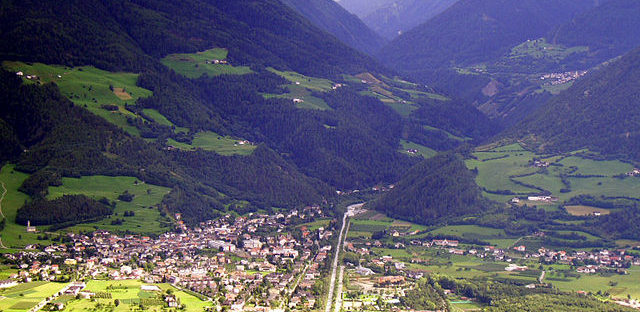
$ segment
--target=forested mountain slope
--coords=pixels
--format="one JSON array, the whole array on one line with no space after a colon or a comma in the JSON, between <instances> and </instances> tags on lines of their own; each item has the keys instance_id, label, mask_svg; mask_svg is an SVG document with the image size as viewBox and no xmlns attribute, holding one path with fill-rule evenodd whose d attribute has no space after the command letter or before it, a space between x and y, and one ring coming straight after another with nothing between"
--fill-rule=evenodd
<instances>
[{"instance_id":1,"label":"forested mountain slope","mask_svg":"<svg viewBox=\"0 0 640 312\"><path fill-rule=\"evenodd\" d=\"M529 39L539 38L577 14L587 9L593 4L593 0L526 0L520 1L498 0L461 0L439 15L395 39L382 50L379 56L396 69L409 72L431 70L459 65L467 65L489 60L503 55L513 46Z\"/></svg>"},{"instance_id":2,"label":"forested mountain slope","mask_svg":"<svg viewBox=\"0 0 640 312\"><path fill-rule=\"evenodd\" d=\"M339 39L344 43L356 49L371 55L377 52L386 42L382 37L367 27L357 16L350 13L343 8L333 0L281 0L286 4L293 8L319 28L333 35Z\"/></svg>"},{"instance_id":3,"label":"forested mountain slope","mask_svg":"<svg viewBox=\"0 0 640 312\"><path fill-rule=\"evenodd\" d=\"M610 0L578 16L551 34L549 39L553 42L567 46L587 46L590 50L590 58L594 58L600 62L621 55L640 45L640 3L634 0Z\"/></svg>"},{"instance_id":4,"label":"forested mountain slope","mask_svg":"<svg viewBox=\"0 0 640 312\"><path fill-rule=\"evenodd\" d=\"M526 138L526 142L543 150L560 151L568 151L580 148L589 148L604 154L618 154L640 160L640 93L640 49L636 49L613 63L575 83L571 88L546 103L542 108L508 131L508 135L520 138Z\"/></svg>"},{"instance_id":5,"label":"forested mountain slope","mask_svg":"<svg viewBox=\"0 0 640 312\"><path fill-rule=\"evenodd\" d=\"M177 151L167 151L128 134L102 119L75 105L61 95L57 87L52 84L42 86L22 84L21 80L13 73L1 71L0 91L3 95L0 110L0 121L3 126L3 142L10 142L12 147L3 151L1 160L15 162L18 170L33 174L24 184L29 186L23 190L36 199L47 194L46 189L62 176L102 175L113 176L132 176L149 183L174 188L165 198L164 204L169 211L183 212L187 220L213 216L226 210L225 206L234 203L234 199L248 200L258 206L268 207L274 205L288 206L320 202L324 196L330 195L331 189L319 181L306 177L265 146L260 147L249 157L225 157L212 152L200 152L189 154ZM232 197L220 197L220 191Z\"/></svg>"},{"instance_id":6,"label":"forested mountain slope","mask_svg":"<svg viewBox=\"0 0 640 312\"><path fill-rule=\"evenodd\" d=\"M447 220L461 217L465 215L481 213L490 207L491 203L482 197L480 188L475 183L475 176L465 165L461 156L453 153L444 153L429 159L425 160L413 167L393 189L384 194L377 200L371 204L372 209L382 211L392 216L418 223L431 225L441 223Z\"/></svg>"},{"instance_id":7,"label":"forested mountain slope","mask_svg":"<svg viewBox=\"0 0 640 312\"><path fill-rule=\"evenodd\" d=\"M458 0L396 0L388 3L365 16L363 20L370 28L387 39L392 40L402 33L410 30L444 11Z\"/></svg>"},{"instance_id":8,"label":"forested mountain slope","mask_svg":"<svg viewBox=\"0 0 640 312\"><path fill-rule=\"evenodd\" d=\"M157 0L146 1L130 0L102 1L98 0L53 2L28 1L4 1L0 8L0 40L4 43L0 49L0 58L7 60L37 61L51 64L80 65L94 65L102 69L115 70L140 71L159 64L150 58L161 57L171 53L200 51L216 47L223 47L229 49L231 60L238 63L277 66L284 69L291 69L306 74L327 75L343 73L355 73L380 69L372 59L342 44L336 39L323 33L294 11L276 0L255 1L191 0L176 2Z\"/></svg>"}]
</instances>

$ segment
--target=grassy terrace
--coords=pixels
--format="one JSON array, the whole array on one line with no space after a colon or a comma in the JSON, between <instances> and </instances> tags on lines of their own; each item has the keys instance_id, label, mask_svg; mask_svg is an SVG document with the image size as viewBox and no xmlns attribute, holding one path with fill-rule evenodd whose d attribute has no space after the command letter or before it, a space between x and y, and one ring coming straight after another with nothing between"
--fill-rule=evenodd
<instances>
[{"instance_id":1,"label":"grassy terrace","mask_svg":"<svg viewBox=\"0 0 640 312\"><path fill-rule=\"evenodd\" d=\"M228 54L227 49L215 48L210 50L189 54L171 54L161 60L164 65L172 69L176 72L188 78L198 78L205 74L210 77L227 74L234 75L238 75L247 74L252 72L249 67L243 66L233 66L229 64L215 64L214 60L222 61L226 61Z\"/></svg>"},{"instance_id":2,"label":"grassy terrace","mask_svg":"<svg viewBox=\"0 0 640 312\"><path fill-rule=\"evenodd\" d=\"M250 155L255 150L256 146L249 143L241 139L226 136L222 136L210 131L199 132L194 135L194 138L191 144L181 143L169 138L168 143L167 144L186 151L201 149L209 151L214 151L219 154L224 155Z\"/></svg>"},{"instance_id":3,"label":"grassy terrace","mask_svg":"<svg viewBox=\"0 0 640 312\"><path fill-rule=\"evenodd\" d=\"M400 151L403 153L413 156L422 156L425 158L430 158L436 155L437 151L422 145L408 141L404 140L401 140L400 143L401 143L401 147ZM416 153L410 153L409 150L414 150L418 152Z\"/></svg>"},{"instance_id":4,"label":"grassy terrace","mask_svg":"<svg viewBox=\"0 0 640 312\"><path fill-rule=\"evenodd\" d=\"M268 94L262 95L266 98L283 98L292 100L298 99L303 101L295 103L298 108L306 109L329 110L333 109L322 99L313 95L313 92L326 92L331 91L334 85L332 81L325 79L306 76L295 72L287 71L279 71L273 68L268 68L268 70L282 77L291 83L286 85L288 92L282 95Z\"/></svg>"},{"instance_id":5,"label":"grassy terrace","mask_svg":"<svg viewBox=\"0 0 640 312\"><path fill-rule=\"evenodd\" d=\"M23 205L26 200L29 200L29 196L17 190L30 175L20 172L14 170L15 165L5 165L0 171L0 180L7 192L1 202L2 213L6 219L5 227L0 234L4 246L10 248L22 248L28 244L47 243L47 241L43 241L37 240L37 233L26 233L26 227L16 224L15 221L18 209Z\"/></svg>"},{"instance_id":6,"label":"grassy terrace","mask_svg":"<svg viewBox=\"0 0 640 312\"><path fill-rule=\"evenodd\" d=\"M48 198L53 199L66 194L83 194L98 199L104 197L112 201L117 201L116 207L112 216L103 220L92 223L77 225L67 229L73 231L92 231L98 228L113 231L122 231L127 230L138 233L154 233L159 234L165 232L169 229L161 226L170 223L169 219L161 216L157 208L162 199L170 190L169 188L139 182L135 177L128 177L86 176L81 178L63 178L63 185L58 187L50 187ZM134 195L134 199L130 202L116 200L125 190ZM136 214L131 217L123 217L125 211L132 211ZM111 224L116 219L122 219L123 223L119 225Z\"/></svg>"},{"instance_id":7,"label":"grassy terrace","mask_svg":"<svg viewBox=\"0 0 640 312\"><path fill-rule=\"evenodd\" d=\"M10 71L22 71L25 75L36 75L41 83L55 82L63 94L77 105L84 107L93 113L122 128L132 135L139 135L138 129L128 124L127 118L140 118L135 114L125 109L125 104L134 105L138 98L151 96L153 92L136 86L138 75L130 73L114 73L100 70L90 66L72 68L58 65L47 65L39 63L27 64L20 62L5 62L1 64ZM103 105L116 105L118 110L105 109ZM35 81L24 78L27 83L32 83Z\"/></svg>"}]
</instances>

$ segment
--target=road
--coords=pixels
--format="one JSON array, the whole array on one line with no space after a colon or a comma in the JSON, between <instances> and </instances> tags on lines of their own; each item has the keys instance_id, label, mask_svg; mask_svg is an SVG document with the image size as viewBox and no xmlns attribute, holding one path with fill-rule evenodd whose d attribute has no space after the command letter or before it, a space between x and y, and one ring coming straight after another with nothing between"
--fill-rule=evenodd
<instances>
[{"instance_id":1,"label":"road","mask_svg":"<svg viewBox=\"0 0 640 312\"><path fill-rule=\"evenodd\" d=\"M335 251L334 259L332 265L330 282L328 295L325 307L325 312L330 312L333 301L338 265L339 255L342 248L343 240L343 236L346 236L346 231L347 227L348 229L347 218L357 214L364 204L365 203L361 203L347 207L347 212L343 215L342 226L338 238L338 242ZM341 268L340 280L339 289L340 292L336 299L336 311L339 311L340 307L337 305L341 303L342 279L344 268Z\"/></svg>"},{"instance_id":2,"label":"road","mask_svg":"<svg viewBox=\"0 0 640 312\"><path fill-rule=\"evenodd\" d=\"M334 312L340 312L342 303L342 295L343 285L344 269L345 269L344 265L341 265L340 267L338 281L338 287L336 293L336 299L334 308Z\"/></svg>"}]
</instances>

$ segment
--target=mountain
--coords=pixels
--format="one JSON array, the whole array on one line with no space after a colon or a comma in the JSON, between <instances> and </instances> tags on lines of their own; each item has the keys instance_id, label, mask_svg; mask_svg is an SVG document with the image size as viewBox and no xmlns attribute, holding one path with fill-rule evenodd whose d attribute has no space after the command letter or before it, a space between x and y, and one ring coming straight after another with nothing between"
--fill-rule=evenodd
<instances>
[{"instance_id":1,"label":"mountain","mask_svg":"<svg viewBox=\"0 0 640 312\"><path fill-rule=\"evenodd\" d=\"M201 51L215 47L223 47L229 50L229 59L237 63L269 65L292 70L305 74L327 75L381 70L373 60L320 31L296 12L276 0L255 1L189 0L176 3L160 0L141 1L133 0L100 1L96 0L86 1L73 0L57 3L28 0L3 2L0 11L0 40L4 43L0 49L0 59L71 65L94 65L100 68L117 71L124 70L137 72L159 64L152 60L172 53Z\"/></svg>"},{"instance_id":2,"label":"mountain","mask_svg":"<svg viewBox=\"0 0 640 312\"><path fill-rule=\"evenodd\" d=\"M370 28L385 38L392 40L400 34L405 32L425 22L444 11L458 0L396 0L385 5L366 15L363 20Z\"/></svg>"},{"instance_id":3,"label":"mountain","mask_svg":"<svg viewBox=\"0 0 640 312\"><path fill-rule=\"evenodd\" d=\"M571 88L550 100L536 112L507 131L507 136L526 139L524 142L545 151L568 151L584 148L588 148L601 153L611 155L619 154L627 158L640 160L640 108L637 103L640 98L640 49L636 49L620 59L576 82Z\"/></svg>"},{"instance_id":4,"label":"mountain","mask_svg":"<svg viewBox=\"0 0 640 312\"><path fill-rule=\"evenodd\" d=\"M390 4L396 0L335 0L335 2L339 4L350 12L360 17L361 19L365 17L369 14L380 8Z\"/></svg>"},{"instance_id":5,"label":"mountain","mask_svg":"<svg viewBox=\"0 0 640 312\"><path fill-rule=\"evenodd\" d=\"M422 224L432 225L441 223L446 220L483 212L492 204L482 197L480 188L475 183L475 175L465 165L461 155L449 152L440 154L430 159L424 160L409 170L405 176L391 190L384 194L370 205L372 209L384 212L391 216Z\"/></svg>"},{"instance_id":6,"label":"mountain","mask_svg":"<svg viewBox=\"0 0 640 312\"><path fill-rule=\"evenodd\" d=\"M386 42L384 39L370 29L356 16L348 12L338 4L332 0L281 0L286 4L297 11L319 28L333 35L339 39L344 43L356 49L371 55L377 52Z\"/></svg>"},{"instance_id":7,"label":"mountain","mask_svg":"<svg viewBox=\"0 0 640 312\"><path fill-rule=\"evenodd\" d=\"M475 64L497 58L508 52L510 48L529 39L539 38L584 10L588 9L593 0L526 0L520 1L498 0L461 0L442 13L423 24L403 34L388 44L379 54L379 58L389 65L399 70L407 72L417 72Z\"/></svg>"},{"instance_id":8,"label":"mountain","mask_svg":"<svg viewBox=\"0 0 640 312\"><path fill-rule=\"evenodd\" d=\"M237 202L233 199L250 201L253 205L268 207L275 205L283 207L317 203L330 194L332 190L321 182L301 174L298 169L286 163L281 157L264 146L258 147L250 157L231 156L227 157L211 152L200 151L191 153L167 150L126 133L121 129L68 100L53 83L44 85L25 84L13 73L1 70L0 91L3 95L0 108L0 123L4 126L2 142L12 142L14 147L2 152L0 161L16 163L16 170L31 174L21 189L35 199L46 197L48 187L57 183L61 177L75 177L91 175L122 176L131 176L147 183L173 188L163 200L163 205L170 211L184 213L186 219L192 221L205 217L211 217L226 210L225 206ZM220 196L221 191L229 197Z\"/></svg>"},{"instance_id":9,"label":"mountain","mask_svg":"<svg viewBox=\"0 0 640 312\"><path fill-rule=\"evenodd\" d=\"M636 34L640 33L640 2L632 0L610 0L576 17L549 36L551 42L571 47L576 46L584 46L589 47L591 57L601 62L621 55L640 45L640 37Z\"/></svg>"}]
</instances>

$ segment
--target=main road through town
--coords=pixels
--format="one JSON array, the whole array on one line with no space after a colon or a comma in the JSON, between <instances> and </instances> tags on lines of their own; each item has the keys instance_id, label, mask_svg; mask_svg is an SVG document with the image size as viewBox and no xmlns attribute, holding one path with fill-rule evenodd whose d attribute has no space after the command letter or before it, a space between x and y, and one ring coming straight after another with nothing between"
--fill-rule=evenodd
<instances>
[{"instance_id":1,"label":"main road through town","mask_svg":"<svg viewBox=\"0 0 640 312\"><path fill-rule=\"evenodd\" d=\"M333 301L334 292L335 288L338 265L340 251L342 250L343 238L346 235L345 230L347 229L348 225L347 221L349 216L350 217L357 214L363 206L364 202L359 204L355 204L347 207L347 212L343 215L342 226L338 238L338 242L336 247L333 261L331 270L331 274L328 295L325 307L325 312L330 312ZM336 300L336 309L339 310L341 301L338 297ZM343 268L340 272L342 277L344 271ZM340 297L341 293L336 296ZM340 278L341 283L343 278Z\"/></svg>"}]
</instances>

